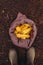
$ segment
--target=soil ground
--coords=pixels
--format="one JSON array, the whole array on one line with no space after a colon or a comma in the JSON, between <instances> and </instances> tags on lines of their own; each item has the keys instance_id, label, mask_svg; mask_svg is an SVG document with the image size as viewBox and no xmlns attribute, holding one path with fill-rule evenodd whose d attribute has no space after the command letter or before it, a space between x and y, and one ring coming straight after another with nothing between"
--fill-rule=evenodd
<instances>
[{"instance_id":1,"label":"soil ground","mask_svg":"<svg viewBox=\"0 0 43 65\"><path fill-rule=\"evenodd\" d=\"M36 39L35 40L32 46L34 46L36 51L35 64L36 65L43 65L43 0L0 0L0 65L4 65L2 64L6 65L10 65L9 62L8 57L8 53L10 49L15 47L12 43L12 42L9 36L9 28L11 23L16 17L18 13L19 12L20 12L26 15L28 18L33 20L36 24L38 30ZM22 52L23 53L25 53L21 50L20 54ZM17 47L16 46L16 48L17 48ZM19 51L20 51L20 50L19 49Z\"/></svg>"}]
</instances>

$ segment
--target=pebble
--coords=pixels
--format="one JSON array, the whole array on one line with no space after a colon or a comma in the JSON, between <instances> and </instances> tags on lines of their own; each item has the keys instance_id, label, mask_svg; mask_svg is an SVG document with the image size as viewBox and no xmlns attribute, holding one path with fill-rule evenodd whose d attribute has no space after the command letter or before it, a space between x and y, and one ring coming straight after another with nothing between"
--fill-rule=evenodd
<instances>
[{"instance_id":1,"label":"pebble","mask_svg":"<svg viewBox=\"0 0 43 65\"><path fill-rule=\"evenodd\" d=\"M2 13L5 13L5 10L2 10Z\"/></svg>"},{"instance_id":2,"label":"pebble","mask_svg":"<svg viewBox=\"0 0 43 65\"><path fill-rule=\"evenodd\" d=\"M2 32L4 32L3 30Z\"/></svg>"}]
</instances>

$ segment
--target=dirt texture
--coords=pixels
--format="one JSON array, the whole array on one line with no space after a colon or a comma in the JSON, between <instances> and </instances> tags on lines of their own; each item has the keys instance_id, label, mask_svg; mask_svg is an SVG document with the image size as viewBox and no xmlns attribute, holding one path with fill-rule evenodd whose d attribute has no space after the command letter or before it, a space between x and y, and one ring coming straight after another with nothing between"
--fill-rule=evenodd
<instances>
[{"instance_id":1,"label":"dirt texture","mask_svg":"<svg viewBox=\"0 0 43 65\"><path fill-rule=\"evenodd\" d=\"M18 12L20 12L26 15L27 17L35 22L38 30L36 39L35 40L32 46L34 46L36 51L35 64L36 65L43 65L43 0L0 0L0 65L4 65L2 64L6 65L10 65L8 57L8 53L11 48L16 48L16 49L18 48L13 45L9 35L9 28L12 22L17 16ZM20 50L19 50L21 54L22 51L22 56L24 52L25 53L24 51Z\"/></svg>"}]
</instances>

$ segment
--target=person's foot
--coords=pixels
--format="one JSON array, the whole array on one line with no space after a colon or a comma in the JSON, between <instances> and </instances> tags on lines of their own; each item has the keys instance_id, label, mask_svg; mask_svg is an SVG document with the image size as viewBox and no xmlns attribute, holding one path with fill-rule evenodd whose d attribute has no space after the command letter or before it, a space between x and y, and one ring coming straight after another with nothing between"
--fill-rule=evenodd
<instances>
[{"instance_id":1,"label":"person's foot","mask_svg":"<svg viewBox=\"0 0 43 65\"><path fill-rule=\"evenodd\" d=\"M13 49L12 48L9 52L9 58L11 65L17 65L17 54L15 50Z\"/></svg>"},{"instance_id":2,"label":"person's foot","mask_svg":"<svg viewBox=\"0 0 43 65\"><path fill-rule=\"evenodd\" d=\"M27 65L34 65L35 54L35 50L32 46L27 52Z\"/></svg>"}]
</instances>

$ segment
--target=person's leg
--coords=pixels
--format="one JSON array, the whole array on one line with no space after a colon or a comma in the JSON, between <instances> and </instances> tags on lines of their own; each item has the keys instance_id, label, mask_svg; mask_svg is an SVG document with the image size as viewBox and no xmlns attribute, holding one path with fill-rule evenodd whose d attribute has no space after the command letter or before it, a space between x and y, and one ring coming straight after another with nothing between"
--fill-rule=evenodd
<instances>
[{"instance_id":1,"label":"person's leg","mask_svg":"<svg viewBox=\"0 0 43 65\"><path fill-rule=\"evenodd\" d=\"M34 47L31 47L27 52L27 65L34 65L34 61L35 55L35 51Z\"/></svg>"},{"instance_id":2,"label":"person's leg","mask_svg":"<svg viewBox=\"0 0 43 65\"><path fill-rule=\"evenodd\" d=\"M11 65L17 65L17 51L16 53L15 49L11 49L10 51L9 49L9 59L11 63Z\"/></svg>"}]
</instances>

